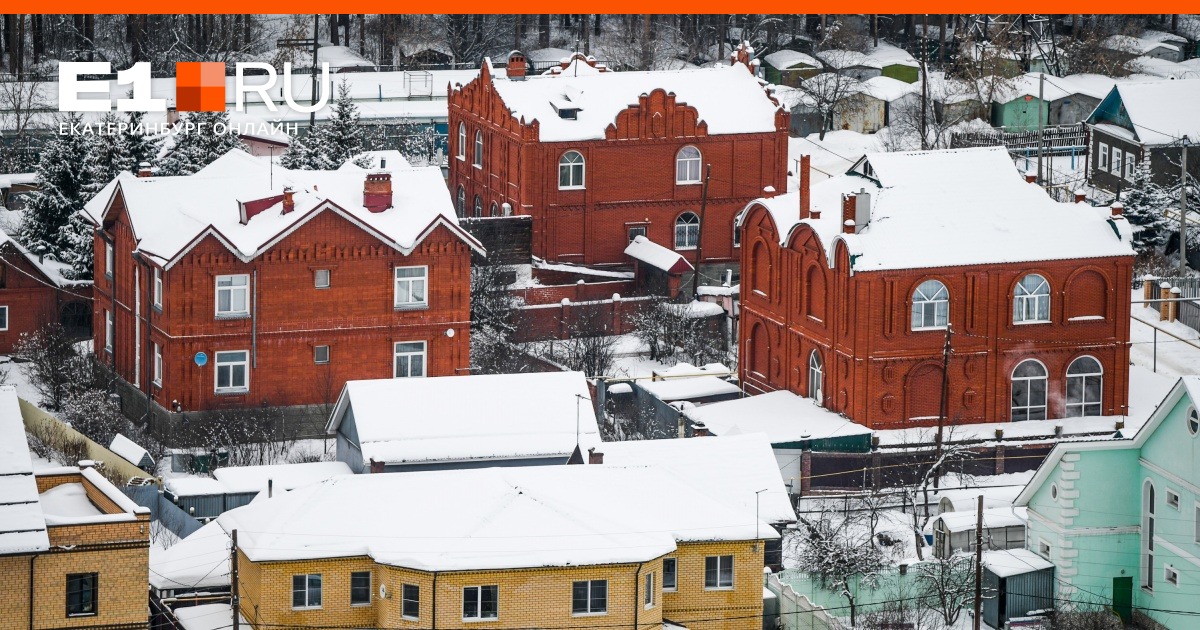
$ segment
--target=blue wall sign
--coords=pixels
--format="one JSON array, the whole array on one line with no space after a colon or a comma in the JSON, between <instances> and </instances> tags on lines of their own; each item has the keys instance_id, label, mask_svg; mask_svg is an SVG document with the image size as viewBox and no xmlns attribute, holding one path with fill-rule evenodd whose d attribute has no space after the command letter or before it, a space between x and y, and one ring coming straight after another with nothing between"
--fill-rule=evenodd
<instances>
[{"instance_id":1,"label":"blue wall sign","mask_svg":"<svg viewBox=\"0 0 1200 630\"><path fill-rule=\"evenodd\" d=\"M205 352L197 352L194 358L195 363L199 366L203 366L207 364L208 358Z\"/></svg>"}]
</instances>

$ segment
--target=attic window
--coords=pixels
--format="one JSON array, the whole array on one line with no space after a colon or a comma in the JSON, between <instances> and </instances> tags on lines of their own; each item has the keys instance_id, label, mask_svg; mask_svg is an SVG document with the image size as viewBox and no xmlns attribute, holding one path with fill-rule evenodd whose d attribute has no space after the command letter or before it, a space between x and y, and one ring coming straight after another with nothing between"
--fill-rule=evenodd
<instances>
[{"instance_id":1,"label":"attic window","mask_svg":"<svg viewBox=\"0 0 1200 630\"><path fill-rule=\"evenodd\" d=\"M576 120L578 115L579 109L577 108L562 108L557 110L560 118L570 120Z\"/></svg>"}]
</instances>

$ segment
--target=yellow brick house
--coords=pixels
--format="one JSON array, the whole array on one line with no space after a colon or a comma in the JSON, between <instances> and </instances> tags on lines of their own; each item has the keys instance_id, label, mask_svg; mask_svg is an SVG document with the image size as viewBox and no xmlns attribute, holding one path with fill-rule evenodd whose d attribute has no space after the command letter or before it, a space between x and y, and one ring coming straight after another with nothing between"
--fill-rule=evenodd
<instances>
[{"instance_id":1,"label":"yellow brick house","mask_svg":"<svg viewBox=\"0 0 1200 630\"><path fill-rule=\"evenodd\" d=\"M148 509L138 506L94 469L71 467L34 472L14 388L0 386L0 612L0 630L135 630L149 627L147 588L150 526Z\"/></svg>"},{"instance_id":2,"label":"yellow brick house","mask_svg":"<svg viewBox=\"0 0 1200 630\"><path fill-rule=\"evenodd\" d=\"M751 511L719 501L663 472L650 467L536 466L344 476L224 513L216 522L229 534L237 530L237 588L242 619L257 630L294 626L419 629L656 628L670 624L692 628L761 629L764 542L779 535ZM171 550L177 554L205 557L203 548L188 549L187 538ZM211 611L182 611L186 615L221 614L221 607L210 604Z\"/></svg>"}]
</instances>

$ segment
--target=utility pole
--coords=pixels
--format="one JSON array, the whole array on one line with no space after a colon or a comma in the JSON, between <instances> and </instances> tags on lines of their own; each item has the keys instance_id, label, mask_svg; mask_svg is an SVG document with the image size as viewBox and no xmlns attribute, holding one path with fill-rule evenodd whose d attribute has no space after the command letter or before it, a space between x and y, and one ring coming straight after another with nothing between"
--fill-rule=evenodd
<instances>
[{"instance_id":1,"label":"utility pole","mask_svg":"<svg viewBox=\"0 0 1200 630\"><path fill-rule=\"evenodd\" d=\"M1043 153L1044 119L1045 112L1044 103L1044 73L1039 73L1039 80L1038 105L1038 152L1037 156L1038 180L1039 184L1044 186L1043 175Z\"/></svg>"},{"instance_id":2,"label":"utility pole","mask_svg":"<svg viewBox=\"0 0 1200 630\"><path fill-rule=\"evenodd\" d=\"M1179 249L1180 255L1180 276L1186 276L1187 262L1186 251L1187 220L1186 216L1187 212L1187 193L1186 193L1188 173L1187 167L1188 161L1188 150L1189 140L1186 134L1182 139L1181 164L1180 207L1180 245Z\"/></svg>"},{"instance_id":3,"label":"utility pole","mask_svg":"<svg viewBox=\"0 0 1200 630\"><path fill-rule=\"evenodd\" d=\"M319 15L313 14L314 26L312 45L312 62L311 79L312 87L310 104L315 106L317 99L317 85L318 51ZM310 131L315 128L315 107L314 111L310 112Z\"/></svg>"},{"instance_id":4,"label":"utility pole","mask_svg":"<svg viewBox=\"0 0 1200 630\"><path fill-rule=\"evenodd\" d=\"M232 622L232 630L239 630L240 608L238 550L238 542L237 529L233 529L231 533L232 540L231 555L231 600Z\"/></svg>"},{"instance_id":5,"label":"utility pole","mask_svg":"<svg viewBox=\"0 0 1200 630\"><path fill-rule=\"evenodd\" d=\"M927 79L928 74L927 63L927 49L928 39L927 35L928 23L928 17L926 13L923 18L921 61L921 77L922 81L921 92L921 111L920 118L921 150L928 150L927 115L928 108L927 103L928 96Z\"/></svg>"},{"instance_id":6,"label":"utility pole","mask_svg":"<svg viewBox=\"0 0 1200 630\"><path fill-rule=\"evenodd\" d=\"M710 177L711 173L711 164L705 164L705 176L702 189L702 196L698 229L697 228L696 260L692 283L694 296L697 300L699 296L698 290L700 285L700 268L702 257L702 237L705 224L705 216Z\"/></svg>"},{"instance_id":7,"label":"utility pole","mask_svg":"<svg viewBox=\"0 0 1200 630\"><path fill-rule=\"evenodd\" d=\"M934 475L933 484L935 491L939 488L940 482L941 461L943 454L943 445L945 420L948 412L949 384L949 362L952 351L952 329L948 320L946 328L946 333L943 351L943 359L942 368L943 372L942 387L936 439L935 467L932 473ZM929 508L927 499L924 507L927 518Z\"/></svg>"},{"instance_id":8,"label":"utility pole","mask_svg":"<svg viewBox=\"0 0 1200 630\"><path fill-rule=\"evenodd\" d=\"M976 510L976 614L974 614L973 625L974 630L979 630L979 619L980 615L983 611L983 494L979 494L978 504Z\"/></svg>"}]
</instances>

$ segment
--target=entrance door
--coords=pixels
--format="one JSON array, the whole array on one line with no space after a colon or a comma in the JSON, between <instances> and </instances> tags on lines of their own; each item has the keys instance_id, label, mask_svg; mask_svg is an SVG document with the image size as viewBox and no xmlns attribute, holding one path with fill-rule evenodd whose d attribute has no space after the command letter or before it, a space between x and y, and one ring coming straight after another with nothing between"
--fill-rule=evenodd
<instances>
[{"instance_id":1,"label":"entrance door","mask_svg":"<svg viewBox=\"0 0 1200 630\"><path fill-rule=\"evenodd\" d=\"M1131 622L1132 610L1133 578L1131 577L1117 577L1113 578L1113 600L1112 605L1115 612L1120 616L1123 621L1127 623Z\"/></svg>"}]
</instances>

